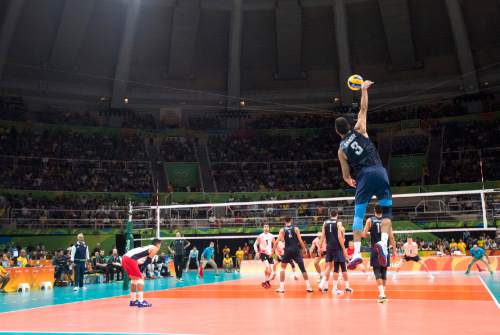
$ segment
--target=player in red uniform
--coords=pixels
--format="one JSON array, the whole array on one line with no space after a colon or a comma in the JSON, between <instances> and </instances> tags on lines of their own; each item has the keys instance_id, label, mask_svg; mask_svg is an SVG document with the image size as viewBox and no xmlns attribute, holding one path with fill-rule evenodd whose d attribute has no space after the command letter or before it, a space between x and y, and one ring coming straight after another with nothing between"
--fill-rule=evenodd
<instances>
[{"instance_id":1,"label":"player in red uniform","mask_svg":"<svg viewBox=\"0 0 500 335\"><path fill-rule=\"evenodd\" d=\"M154 239L151 245L132 249L125 254L122 259L122 266L124 270L130 278L130 306L145 307L150 307L153 305L143 299L144 276L140 270L139 265L151 262L152 258L157 254L161 246L161 240L157 239Z\"/></svg>"}]
</instances>

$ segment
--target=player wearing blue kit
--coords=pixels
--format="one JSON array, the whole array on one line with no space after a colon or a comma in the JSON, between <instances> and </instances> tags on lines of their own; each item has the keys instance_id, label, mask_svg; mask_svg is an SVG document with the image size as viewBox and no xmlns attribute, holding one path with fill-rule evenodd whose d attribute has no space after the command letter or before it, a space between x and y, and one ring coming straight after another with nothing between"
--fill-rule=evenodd
<instances>
[{"instance_id":1,"label":"player wearing blue kit","mask_svg":"<svg viewBox=\"0 0 500 335\"><path fill-rule=\"evenodd\" d=\"M488 257L486 254L485 250L477 246L477 244L474 244L470 251L472 257L472 261L471 262L468 266L467 271L464 273L467 275L469 274L472 267L476 262L480 261L486 265L490 274L494 274Z\"/></svg>"},{"instance_id":2,"label":"player wearing blue kit","mask_svg":"<svg viewBox=\"0 0 500 335\"><path fill-rule=\"evenodd\" d=\"M210 243L209 247L206 247L202 253L201 258L201 269L200 273L204 273L203 272L207 264L211 266L215 271L215 275L217 276L219 275L218 271L218 267L214 259L215 250L214 247L214 242L210 242Z\"/></svg>"},{"instance_id":3,"label":"player wearing blue kit","mask_svg":"<svg viewBox=\"0 0 500 335\"><path fill-rule=\"evenodd\" d=\"M276 291L279 293L284 293L285 272L287 265L293 261L297 264L301 272L306 283L306 292L313 292L305 267L304 262L301 254L306 251L305 243L303 241L300 233L300 229L296 226L292 225L292 220L289 216L284 219L285 226L280 231L277 239L274 244L273 252L276 252L276 250L280 241L284 241L285 247L281 262L280 282L279 287Z\"/></svg>"},{"instance_id":4,"label":"player wearing blue kit","mask_svg":"<svg viewBox=\"0 0 500 335\"><path fill-rule=\"evenodd\" d=\"M382 303L387 301L385 293L385 287L387 278L388 260L386 256L385 262L380 262L380 254L373 248L381 241L382 213L382 208L379 206L375 206L374 215L367 219L364 229L363 234L365 238L369 235L371 240L371 246L370 265L372 266L379 293L377 302ZM393 233L390 230L389 237L393 251L394 256L396 253L396 245Z\"/></svg>"},{"instance_id":5,"label":"player wearing blue kit","mask_svg":"<svg viewBox=\"0 0 500 335\"><path fill-rule=\"evenodd\" d=\"M376 196L382 209L381 241L374 246L375 251L380 259L380 263L384 265L387 259L387 244L389 235L392 231L392 196L387 172L383 166L376 148L369 138L367 130L368 88L374 83L366 80L362 85L362 93L360 109L357 121L353 129L346 118L340 117L335 120L336 131L342 138L338 152L338 156L341 166L344 181L350 186L355 188L355 209L353 225L354 249L354 254L348 266L349 269L353 269L362 262L361 253L361 239L363 224L367 206L372 197Z\"/></svg>"},{"instance_id":6,"label":"player wearing blue kit","mask_svg":"<svg viewBox=\"0 0 500 335\"><path fill-rule=\"evenodd\" d=\"M337 283L338 282L339 270L341 270L345 286L345 293L351 293L354 291L349 287L348 275L346 269L346 261L348 258L347 252L345 246L345 230L340 220L338 220L338 214L336 210L332 210L330 214L330 219L324 222L320 242L322 246L326 239L326 251L325 260L327 264L324 277L321 280L319 286L319 290L323 292L328 292L328 287L330 274L333 268L334 273L333 278L333 290L335 294L342 294L344 291L338 290Z\"/></svg>"}]
</instances>

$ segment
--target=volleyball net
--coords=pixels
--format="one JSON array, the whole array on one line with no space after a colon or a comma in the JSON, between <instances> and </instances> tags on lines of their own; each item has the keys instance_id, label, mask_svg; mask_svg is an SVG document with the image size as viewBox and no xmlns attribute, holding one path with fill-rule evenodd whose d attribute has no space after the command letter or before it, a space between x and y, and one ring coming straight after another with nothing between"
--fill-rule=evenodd
<instances>
[{"instance_id":1,"label":"volleyball net","mask_svg":"<svg viewBox=\"0 0 500 335\"><path fill-rule=\"evenodd\" d=\"M276 234L283 225L284 217L291 217L295 225L299 227L307 243L321 230L323 222L329 217L331 211L336 210L346 229L347 235L352 234L352 224L354 213L354 196L345 197L317 198L278 200L246 201L219 203L177 204L153 206L130 206L129 215L133 222L135 243L151 241L154 237L164 240L175 239L175 233L179 232L190 240L212 240L219 244L234 244L231 240L250 243L261 231L264 225L269 225L271 232ZM494 236L500 226L500 191L492 189L478 190L400 194L393 195L393 229L398 239L410 235L430 243L439 239L464 239L486 233L490 236ZM374 198L367 209L367 217L373 213L373 206L377 203Z\"/></svg>"}]
</instances>

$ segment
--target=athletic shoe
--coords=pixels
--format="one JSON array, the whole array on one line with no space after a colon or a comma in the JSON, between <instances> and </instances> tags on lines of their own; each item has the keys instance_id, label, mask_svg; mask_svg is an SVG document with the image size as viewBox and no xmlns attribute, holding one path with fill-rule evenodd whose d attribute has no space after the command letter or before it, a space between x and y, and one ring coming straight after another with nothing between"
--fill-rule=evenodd
<instances>
[{"instance_id":1,"label":"athletic shoe","mask_svg":"<svg viewBox=\"0 0 500 335\"><path fill-rule=\"evenodd\" d=\"M130 307L137 306L139 305L139 301L137 300L133 301L130 301L129 305Z\"/></svg>"},{"instance_id":2,"label":"athletic shoe","mask_svg":"<svg viewBox=\"0 0 500 335\"><path fill-rule=\"evenodd\" d=\"M313 289L310 287L305 289L307 290L306 291L309 293L313 293Z\"/></svg>"},{"instance_id":3,"label":"athletic shoe","mask_svg":"<svg viewBox=\"0 0 500 335\"><path fill-rule=\"evenodd\" d=\"M347 293L352 294L353 293L353 289L351 288L345 288L345 293Z\"/></svg>"},{"instance_id":4,"label":"athletic shoe","mask_svg":"<svg viewBox=\"0 0 500 335\"><path fill-rule=\"evenodd\" d=\"M261 284L261 285L263 288L267 288L266 285L267 287L266 282L267 281L263 281Z\"/></svg>"},{"instance_id":5,"label":"athletic shoe","mask_svg":"<svg viewBox=\"0 0 500 335\"><path fill-rule=\"evenodd\" d=\"M374 250L377 255L378 262L381 267L387 267L387 255L384 251L384 248L380 241L374 246Z\"/></svg>"},{"instance_id":6,"label":"athletic shoe","mask_svg":"<svg viewBox=\"0 0 500 335\"><path fill-rule=\"evenodd\" d=\"M144 300L145 301L139 302L138 301L137 307L141 308L148 307L152 307L152 304L151 304Z\"/></svg>"},{"instance_id":7,"label":"athletic shoe","mask_svg":"<svg viewBox=\"0 0 500 335\"><path fill-rule=\"evenodd\" d=\"M429 274L428 278L431 280L435 279L433 278L435 277L431 274Z\"/></svg>"},{"instance_id":8,"label":"athletic shoe","mask_svg":"<svg viewBox=\"0 0 500 335\"><path fill-rule=\"evenodd\" d=\"M320 290L322 293L327 293L328 292L328 288L324 288Z\"/></svg>"},{"instance_id":9,"label":"athletic shoe","mask_svg":"<svg viewBox=\"0 0 500 335\"><path fill-rule=\"evenodd\" d=\"M279 288L275 290L277 291L275 292L280 293L285 293L284 289L280 288Z\"/></svg>"},{"instance_id":10,"label":"athletic shoe","mask_svg":"<svg viewBox=\"0 0 500 335\"><path fill-rule=\"evenodd\" d=\"M180 277L179 282L184 282L182 277L181 279Z\"/></svg>"},{"instance_id":11,"label":"athletic shoe","mask_svg":"<svg viewBox=\"0 0 500 335\"><path fill-rule=\"evenodd\" d=\"M387 300L388 299L384 296L379 296L377 300L378 303L385 303Z\"/></svg>"},{"instance_id":12,"label":"athletic shoe","mask_svg":"<svg viewBox=\"0 0 500 335\"><path fill-rule=\"evenodd\" d=\"M393 281L397 280L397 276L395 275L393 275L392 278L392 280L395 280Z\"/></svg>"},{"instance_id":13,"label":"athletic shoe","mask_svg":"<svg viewBox=\"0 0 500 335\"><path fill-rule=\"evenodd\" d=\"M337 289L335 289L334 292L336 295L341 295L345 292L344 291Z\"/></svg>"},{"instance_id":14,"label":"athletic shoe","mask_svg":"<svg viewBox=\"0 0 500 335\"><path fill-rule=\"evenodd\" d=\"M353 258L349 263L348 262L347 269L352 270L354 270L357 266L363 262L363 261L361 257L356 257L358 258Z\"/></svg>"},{"instance_id":15,"label":"athletic shoe","mask_svg":"<svg viewBox=\"0 0 500 335\"><path fill-rule=\"evenodd\" d=\"M75 287L74 286L73 291L77 292L75 291L79 291L79 287Z\"/></svg>"},{"instance_id":16,"label":"athletic shoe","mask_svg":"<svg viewBox=\"0 0 500 335\"><path fill-rule=\"evenodd\" d=\"M466 270L465 275L469 275L469 271L467 271Z\"/></svg>"}]
</instances>

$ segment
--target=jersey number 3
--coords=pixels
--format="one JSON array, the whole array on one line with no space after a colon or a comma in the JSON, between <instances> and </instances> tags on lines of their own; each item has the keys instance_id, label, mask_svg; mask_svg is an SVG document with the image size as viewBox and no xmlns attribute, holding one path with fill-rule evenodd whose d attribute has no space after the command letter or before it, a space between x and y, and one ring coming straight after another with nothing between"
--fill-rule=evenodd
<instances>
[{"instance_id":1,"label":"jersey number 3","mask_svg":"<svg viewBox=\"0 0 500 335\"><path fill-rule=\"evenodd\" d=\"M363 149L356 141L353 141L350 146L354 151L355 154L359 156L360 155L362 154L364 150Z\"/></svg>"}]
</instances>

